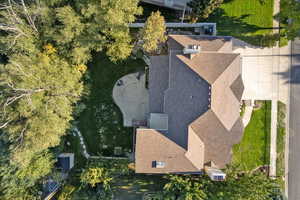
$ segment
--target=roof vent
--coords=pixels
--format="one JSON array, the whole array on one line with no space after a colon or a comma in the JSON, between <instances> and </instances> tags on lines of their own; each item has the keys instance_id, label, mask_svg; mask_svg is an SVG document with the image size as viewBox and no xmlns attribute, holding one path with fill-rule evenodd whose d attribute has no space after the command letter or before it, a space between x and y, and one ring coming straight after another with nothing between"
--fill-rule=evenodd
<instances>
[{"instance_id":1,"label":"roof vent","mask_svg":"<svg viewBox=\"0 0 300 200\"><path fill-rule=\"evenodd\" d=\"M164 168L165 166L165 162L160 161L156 161L155 164L156 168Z\"/></svg>"},{"instance_id":2,"label":"roof vent","mask_svg":"<svg viewBox=\"0 0 300 200\"><path fill-rule=\"evenodd\" d=\"M189 45L183 49L183 54L189 55L190 57L191 60L192 58L195 54L196 54L200 53L201 49L201 46L199 45Z\"/></svg>"}]
</instances>

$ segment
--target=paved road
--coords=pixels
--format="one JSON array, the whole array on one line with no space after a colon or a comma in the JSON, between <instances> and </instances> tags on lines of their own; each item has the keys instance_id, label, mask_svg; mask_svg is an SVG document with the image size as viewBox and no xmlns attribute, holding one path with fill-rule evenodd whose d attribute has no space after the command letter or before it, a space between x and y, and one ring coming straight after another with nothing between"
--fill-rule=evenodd
<instances>
[{"instance_id":1,"label":"paved road","mask_svg":"<svg viewBox=\"0 0 300 200\"><path fill-rule=\"evenodd\" d=\"M290 120L289 127L290 131L289 148L289 175L288 179L289 183L289 188L288 192L289 196L289 200L300 200L300 38L292 43L292 54L299 54L292 57L291 74L290 102L290 113L289 122Z\"/></svg>"}]
</instances>

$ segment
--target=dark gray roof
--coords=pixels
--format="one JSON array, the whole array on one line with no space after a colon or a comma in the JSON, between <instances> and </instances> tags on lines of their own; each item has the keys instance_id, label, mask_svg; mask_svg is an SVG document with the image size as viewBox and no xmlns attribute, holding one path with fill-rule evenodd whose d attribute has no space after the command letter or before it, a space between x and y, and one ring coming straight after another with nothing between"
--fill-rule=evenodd
<instances>
[{"instance_id":1,"label":"dark gray roof","mask_svg":"<svg viewBox=\"0 0 300 200\"><path fill-rule=\"evenodd\" d=\"M164 113L168 114L169 120L169 131L166 137L168 137L184 148L187 148L188 126L191 123L201 115L208 110L209 100L209 84L192 70L186 66L181 60L177 58L177 54L175 51L174 53L170 52L170 66L169 80L170 84L169 89L167 89L165 93L164 106Z\"/></svg>"},{"instance_id":2,"label":"dark gray roof","mask_svg":"<svg viewBox=\"0 0 300 200\"><path fill-rule=\"evenodd\" d=\"M151 59L151 64L149 72L149 105L150 103L149 108L150 113L162 113L163 111L164 97L164 91L168 88L169 72L168 56L152 56Z\"/></svg>"},{"instance_id":3,"label":"dark gray roof","mask_svg":"<svg viewBox=\"0 0 300 200\"><path fill-rule=\"evenodd\" d=\"M243 127L239 112L240 106L240 98L243 91L243 85L241 77L240 56L232 53L232 43L230 38L213 37L211 38L182 35L171 35L168 42L169 52L168 56L156 57L151 57L150 76L150 105L154 113L160 112L168 115L168 131L162 131L154 129L143 128L137 130L135 159L137 173L176 173L180 172L184 173L193 171L198 172L202 170L206 162L213 162L215 166L222 168L230 162L232 145L238 143L242 137ZM200 45L201 51L192 56L184 55L183 48L192 44ZM165 168L155 168L150 164L154 161L162 161L166 163Z\"/></svg>"},{"instance_id":4,"label":"dark gray roof","mask_svg":"<svg viewBox=\"0 0 300 200\"><path fill-rule=\"evenodd\" d=\"M58 161L57 165L58 163L58 168L60 168L65 171L70 170L70 158L68 157L58 157L58 159L57 157Z\"/></svg>"}]
</instances>

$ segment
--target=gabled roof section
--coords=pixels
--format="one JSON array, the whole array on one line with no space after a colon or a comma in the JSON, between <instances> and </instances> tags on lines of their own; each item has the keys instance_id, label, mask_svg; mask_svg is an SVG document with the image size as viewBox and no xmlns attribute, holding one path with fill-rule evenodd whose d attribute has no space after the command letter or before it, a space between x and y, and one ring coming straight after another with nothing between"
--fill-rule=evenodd
<instances>
[{"instance_id":1,"label":"gabled roof section","mask_svg":"<svg viewBox=\"0 0 300 200\"><path fill-rule=\"evenodd\" d=\"M239 111L240 105L240 101L236 97L230 87L234 81L239 76L241 71L240 64L240 57L238 56L232 61L222 73L215 81L212 85L211 94L211 108L218 118L222 123L227 130L229 131L240 116ZM232 54L235 55L237 54Z\"/></svg>"},{"instance_id":2,"label":"gabled roof section","mask_svg":"<svg viewBox=\"0 0 300 200\"><path fill-rule=\"evenodd\" d=\"M230 87L232 91L235 95L236 97L239 101L241 100L244 89L244 86L241 74L240 74L232 84Z\"/></svg>"},{"instance_id":3,"label":"gabled roof section","mask_svg":"<svg viewBox=\"0 0 300 200\"><path fill-rule=\"evenodd\" d=\"M185 156L186 150L171 140L166 137L160 132L153 129L137 129L136 138L136 146L135 159L136 167L135 169L136 173L159 173L157 174L166 173L174 173L183 172L187 173L200 172L200 170ZM165 168L155 168L155 162L165 162Z\"/></svg>"},{"instance_id":4,"label":"gabled roof section","mask_svg":"<svg viewBox=\"0 0 300 200\"><path fill-rule=\"evenodd\" d=\"M184 55L177 55L178 58L194 71L201 77L206 80L209 84L213 84L216 80L230 65L233 61L239 57L239 54L225 53L204 53L204 52L196 55L191 59Z\"/></svg>"},{"instance_id":5,"label":"gabled roof section","mask_svg":"<svg viewBox=\"0 0 300 200\"><path fill-rule=\"evenodd\" d=\"M212 161L220 168L224 168L231 160L231 149L233 145L240 141L243 131L243 125L240 119L236 121L231 131L227 131L226 129L213 111L211 109L208 111L193 122L190 126L203 142L205 146L204 157L204 163Z\"/></svg>"},{"instance_id":6,"label":"gabled roof section","mask_svg":"<svg viewBox=\"0 0 300 200\"><path fill-rule=\"evenodd\" d=\"M169 35L169 41L168 39L169 48L172 50L180 50L186 46L187 45L200 45L202 51L225 52L232 52L232 46L231 37L227 37L221 36L223 37L215 36L210 36L190 35Z\"/></svg>"}]
</instances>

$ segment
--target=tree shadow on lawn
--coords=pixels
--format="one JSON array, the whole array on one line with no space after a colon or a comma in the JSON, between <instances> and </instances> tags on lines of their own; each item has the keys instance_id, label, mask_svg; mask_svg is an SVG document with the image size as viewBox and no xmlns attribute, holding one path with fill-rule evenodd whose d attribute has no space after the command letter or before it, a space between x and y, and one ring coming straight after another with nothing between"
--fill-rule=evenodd
<instances>
[{"instance_id":1,"label":"tree shadow on lawn","mask_svg":"<svg viewBox=\"0 0 300 200\"><path fill-rule=\"evenodd\" d=\"M85 140L88 152L92 155L98 155L111 156L113 155L114 147L121 147L127 151L132 150L132 138L133 128L123 127L123 119L122 114L118 107L113 101L112 94L113 87L117 80L127 74L143 70L145 65L143 60L136 59L138 60L128 59L119 63L112 63L103 53L98 53L93 55L93 60L88 65L88 69L90 73L90 79L87 84L90 84L90 93L88 99L84 102L87 107L79 117L79 128Z\"/></svg>"},{"instance_id":2,"label":"tree shadow on lawn","mask_svg":"<svg viewBox=\"0 0 300 200\"><path fill-rule=\"evenodd\" d=\"M263 47L268 47L275 46L277 41L279 41L279 34L272 34L273 27L261 27L245 22L246 19L252 15L246 14L238 17L234 16L228 16L223 8L219 8L214 11L214 13L205 21L210 22L217 22L217 27L218 35L228 36L232 36L242 40L252 45Z\"/></svg>"}]
</instances>

